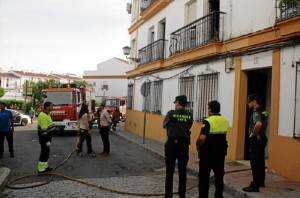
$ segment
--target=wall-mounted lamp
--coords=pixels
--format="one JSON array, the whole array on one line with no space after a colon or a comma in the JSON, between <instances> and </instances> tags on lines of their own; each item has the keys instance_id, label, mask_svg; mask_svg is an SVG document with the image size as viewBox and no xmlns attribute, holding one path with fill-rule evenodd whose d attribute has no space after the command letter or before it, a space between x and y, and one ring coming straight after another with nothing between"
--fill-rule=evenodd
<instances>
[{"instance_id":1,"label":"wall-mounted lamp","mask_svg":"<svg viewBox=\"0 0 300 198\"><path fill-rule=\"evenodd\" d=\"M232 57L226 57L225 60L225 71L226 73L230 73L233 69L234 71L235 66L234 68L234 58Z\"/></svg>"},{"instance_id":2,"label":"wall-mounted lamp","mask_svg":"<svg viewBox=\"0 0 300 198\"><path fill-rule=\"evenodd\" d=\"M128 57L128 56L130 53L131 48L127 46L126 46L124 47L123 48L123 53L126 57L126 58L135 62L138 63L140 62L140 58L138 58Z\"/></svg>"}]
</instances>

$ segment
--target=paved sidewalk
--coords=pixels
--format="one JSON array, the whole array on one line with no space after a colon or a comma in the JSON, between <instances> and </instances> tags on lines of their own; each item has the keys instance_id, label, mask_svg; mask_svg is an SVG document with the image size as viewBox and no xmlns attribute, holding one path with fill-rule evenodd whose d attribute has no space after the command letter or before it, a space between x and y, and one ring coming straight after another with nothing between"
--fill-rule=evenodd
<instances>
[{"instance_id":1,"label":"paved sidewalk","mask_svg":"<svg viewBox=\"0 0 300 198\"><path fill-rule=\"evenodd\" d=\"M280 197L289 198L293 198L300 197L300 182L296 182L275 174L268 172L266 174L266 181L265 183L266 187L260 188L260 192L256 193L246 193L242 191L242 188L248 186L252 180L252 176L250 167L238 161L227 161L225 165L225 171L226 173L224 178L225 188L225 192L226 192L236 197L253 198L282 198ZM119 126L119 127L115 133L116 134L143 147L148 150L155 153L160 157L164 158L164 147L163 143L153 140L145 138L145 142L143 145L143 139L141 136L125 131L123 126ZM197 154L198 153L190 152L190 159L188 165L188 170L191 174L196 175L198 174L198 164L199 160Z\"/></svg>"}]
</instances>

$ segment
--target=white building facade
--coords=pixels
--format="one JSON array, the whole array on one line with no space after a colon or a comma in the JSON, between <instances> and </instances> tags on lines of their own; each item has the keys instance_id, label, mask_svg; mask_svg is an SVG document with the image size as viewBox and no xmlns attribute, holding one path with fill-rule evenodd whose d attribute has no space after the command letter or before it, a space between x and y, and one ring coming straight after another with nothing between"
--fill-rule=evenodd
<instances>
[{"instance_id":1,"label":"white building facade","mask_svg":"<svg viewBox=\"0 0 300 198\"><path fill-rule=\"evenodd\" d=\"M118 58L113 58L97 64L97 70L85 70L83 73L83 79L93 86L95 90L96 101L102 101L103 98L108 97L122 97L127 96L127 86L129 82L126 77L126 73L128 70L128 61Z\"/></svg>"},{"instance_id":2,"label":"white building facade","mask_svg":"<svg viewBox=\"0 0 300 198\"><path fill-rule=\"evenodd\" d=\"M161 141L165 141L165 132L162 128L162 121L167 112L175 107L173 103L175 96L183 94L187 95L189 102L187 109L193 113L195 121L192 130L192 144L191 149L195 151L195 142L202 125L202 120L207 116L207 103L211 100L218 100L221 104L221 113L230 120L230 129L228 133L229 149L227 158L233 160L248 159L247 149L249 111L246 104L247 95L254 93L260 94L262 106L269 112L269 125L267 131L269 141L267 152L269 170L296 180L300 181L300 173L298 167L300 160L295 160L300 150L299 144L300 132L300 7L300 1L276 0L259 1L231 0L183 0L179 1L167 0L131 0L131 15L132 24L129 28L131 52L130 58L139 58L138 62L131 61L130 68L126 75L132 83L128 85L129 110L127 112L126 129L134 133L141 134L144 125L142 117L143 109L147 111L146 133L148 137ZM150 94L145 98L140 91L143 83L147 83L150 88ZM287 160L290 165L286 168ZM158 123L156 126L150 123Z\"/></svg>"}]
</instances>

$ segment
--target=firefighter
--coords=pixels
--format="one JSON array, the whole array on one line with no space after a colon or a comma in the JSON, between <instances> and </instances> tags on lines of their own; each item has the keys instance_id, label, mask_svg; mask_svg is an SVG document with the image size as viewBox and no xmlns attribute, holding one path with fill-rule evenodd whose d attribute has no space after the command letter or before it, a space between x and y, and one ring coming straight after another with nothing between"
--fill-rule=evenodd
<instances>
[{"instance_id":1,"label":"firefighter","mask_svg":"<svg viewBox=\"0 0 300 198\"><path fill-rule=\"evenodd\" d=\"M112 129L114 131L116 131L116 127L120 120L121 112L120 114L119 107L115 107L114 112L113 110L112 121L113 124Z\"/></svg>"},{"instance_id":2,"label":"firefighter","mask_svg":"<svg viewBox=\"0 0 300 198\"><path fill-rule=\"evenodd\" d=\"M249 142L250 140L249 151L250 163L252 172L253 180L248 187L243 188L243 191L250 192L259 192L259 187L265 187L265 149L267 142L266 130L268 123L268 116L266 111L263 111L262 107L260 104L260 96L256 94L249 95L247 100L248 106L253 111L250 118L249 129L248 134L249 132Z\"/></svg>"},{"instance_id":3,"label":"firefighter","mask_svg":"<svg viewBox=\"0 0 300 198\"><path fill-rule=\"evenodd\" d=\"M200 159L199 164L199 184L198 182L199 197L204 198L208 198L210 173L213 169L215 180L215 198L222 198L224 187L224 183L223 179L224 175L224 169L225 157L227 153L227 145L226 134L229 127L229 123L227 119L220 114L220 103L217 101L210 101L208 104L208 111L209 117L204 120L201 131L196 143Z\"/></svg>"},{"instance_id":4,"label":"firefighter","mask_svg":"<svg viewBox=\"0 0 300 198\"><path fill-rule=\"evenodd\" d=\"M186 169L189 158L190 132L193 122L193 114L184 109L187 104L187 98L184 94L176 97L174 102L175 106L175 110L169 111L166 116L163 123L163 128L165 128L167 132L167 140L165 144L165 161L166 167L165 190L165 198L171 198L173 195L173 177L175 169L175 163L177 158L178 162L179 182L179 197L184 198L186 191L186 180L187 174Z\"/></svg>"},{"instance_id":5,"label":"firefighter","mask_svg":"<svg viewBox=\"0 0 300 198\"><path fill-rule=\"evenodd\" d=\"M44 104L43 108L43 112L40 113L38 117L38 131L39 141L41 148L38 165L38 173L42 173L52 171L52 168L49 167L48 162L50 151L51 141L55 128L53 125L53 122L49 112L51 112L53 108L53 104L51 102L47 101Z\"/></svg>"}]
</instances>

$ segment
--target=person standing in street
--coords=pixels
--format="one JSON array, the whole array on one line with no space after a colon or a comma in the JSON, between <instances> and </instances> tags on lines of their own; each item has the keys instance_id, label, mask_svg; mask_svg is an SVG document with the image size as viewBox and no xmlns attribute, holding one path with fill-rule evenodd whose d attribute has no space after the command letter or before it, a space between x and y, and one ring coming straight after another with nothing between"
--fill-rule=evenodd
<instances>
[{"instance_id":1,"label":"person standing in street","mask_svg":"<svg viewBox=\"0 0 300 198\"><path fill-rule=\"evenodd\" d=\"M121 114L119 110L119 107L115 107L115 108L112 115L112 124L113 122L112 130L115 131L116 131L117 124L119 123Z\"/></svg>"},{"instance_id":2,"label":"person standing in street","mask_svg":"<svg viewBox=\"0 0 300 198\"><path fill-rule=\"evenodd\" d=\"M110 115L107 111L103 102L101 105L101 109L102 108L100 115L99 120L100 118L99 127L99 131L101 135L101 137L103 144L103 152L99 154L104 157L104 156L108 156L110 152L110 145L109 138L110 126L112 122L110 116Z\"/></svg>"},{"instance_id":3,"label":"person standing in street","mask_svg":"<svg viewBox=\"0 0 300 198\"><path fill-rule=\"evenodd\" d=\"M32 106L31 109L29 111L29 116L31 119L31 125L33 125L33 119L35 115L35 112Z\"/></svg>"},{"instance_id":4,"label":"person standing in street","mask_svg":"<svg viewBox=\"0 0 300 198\"><path fill-rule=\"evenodd\" d=\"M226 136L229 126L229 122L225 117L220 114L220 103L215 100L208 102L208 113L209 117L203 120L201 131L199 135L196 143L200 161L199 162L199 181L198 186L199 194L199 198L208 198L210 174L211 170L213 170L215 179L215 198L222 198L224 189L224 183L223 179L225 171L224 170L225 157L227 153L227 143Z\"/></svg>"},{"instance_id":5,"label":"person standing in street","mask_svg":"<svg viewBox=\"0 0 300 198\"><path fill-rule=\"evenodd\" d=\"M259 95L255 94L249 95L247 100L248 106L253 111L250 120L248 133L250 142L249 149L249 154L250 162L252 173L253 180L248 187L243 188L243 191L248 192L259 192L259 187L265 187L265 148L267 144L266 130L268 123L268 116L267 112L263 110L260 104L260 99Z\"/></svg>"},{"instance_id":6,"label":"person standing in street","mask_svg":"<svg viewBox=\"0 0 300 198\"><path fill-rule=\"evenodd\" d=\"M78 156L83 157L84 157L84 154L82 152L82 148L84 140L86 139L86 143L88 152L86 153L92 157L96 157L96 156L92 149L92 143L91 130L89 126L89 119L90 121L89 115L89 111L88 107L86 103L81 104L81 108L78 117L78 126L79 130L78 133L79 141L77 142L76 151Z\"/></svg>"},{"instance_id":7,"label":"person standing in street","mask_svg":"<svg viewBox=\"0 0 300 198\"><path fill-rule=\"evenodd\" d=\"M165 190L165 198L173 198L173 177L175 169L176 159L178 160L179 183L178 190L180 198L185 198L186 190L186 185L187 173L186 169L189 158L190 132L193 122L193 114L184 109L187 104L187 98L184 94L176 97L174 102L175 106L175 110L172 110L168 112L163 122L163 128L166 129L167 135L167 140L165 144L165 163L166 167Z\"/></svg>"},{"instance_id":8,"label":"person standing in street","mask_svg":"<svg viewBox=\"0 0 300 198\"><path fill-rule=\"evenodd\" d=\"M13 117L12 112L6 109L6 104L5 102L1 102L0 105L0 158L4 157L3 156L4 150L4 141L5 137L7 141L9 147L10 157L14 157L13 139L14 125Z\"/></svg>"},{"instance_id":9,"label":"person standing in street","mask_svg":"<svg viewBox=\"0 0 300 198\"><path fill-rule=\"evenodd\" d=\"M41 148L38 165L38 173L42 173L52 171L53 169L49 167L48 162L52 137L54 133L55 127L53 126L53 122L49 112L51 112L53 108L53 104L51 102L47 101L46 101L43 106L43 111L39 114L38 119L38 131L39 141Z\"/></svg>"}]
</instances>

